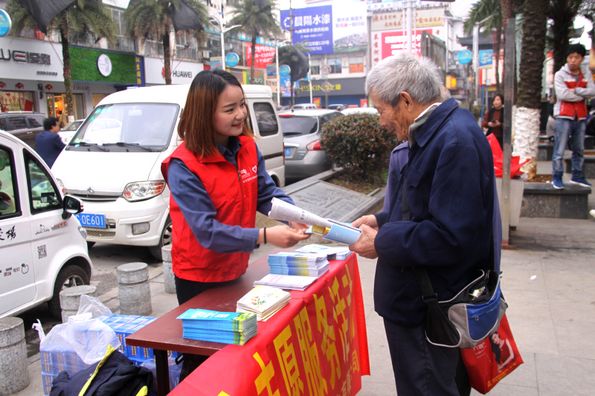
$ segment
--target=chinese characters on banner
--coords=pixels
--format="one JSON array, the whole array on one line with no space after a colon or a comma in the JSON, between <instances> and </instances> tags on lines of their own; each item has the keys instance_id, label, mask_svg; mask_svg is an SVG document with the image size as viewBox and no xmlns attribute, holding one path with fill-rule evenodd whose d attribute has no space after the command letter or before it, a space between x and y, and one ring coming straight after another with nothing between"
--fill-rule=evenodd
<instances>
[{"instance_id":1,"label":"chinese characters on banner","mask_svg":"<svg viewBox=\"0 0 595 396\"><path fill-rule=\"evenodd\" d=\"M257 44L255 47L255 68L267 68L267 65L273 64L275 59L275 49L276 48ZM250 67L252 60L252 50L251 45L247 44L246 47L245 56L246 66Z\"/></svg>"},{"instance_id":2,"label":"chinese characters on banner","mask_svg":"<svg viewBox=\"0 0 595 396\"><path fill-rule=\"evenodd\" d=\"M395 55L402 51L407 51L407 35L402 31L385 31L381 32L372 32L372 65L376 64L382 60L390 56ZM421 44L422 32L426 32L431 35L433 33L432 29L417 29L413 38L413 46L414 52L421 57Z\"/></svg>"},{"instance_id":3,"label":"chinese characters on banner","mask_svg":"<svg viewBox=\"0 0 595 396\"><path fill-rule=\"evenodd\" d=\"M331 262L331 270L304 292L292 292L290 303L267 322L259 322L258 335L243 346L229 345L211 357L174 389L170 395L206 394L236 396L269 395L355 395L361 387L361 376L370 373L362 295L356 258L354 254L344 262Z\"/></svg>"},{"instance_id":4,"label":"chinese characters on banner","mask_svg":"<svg viewBox=\"0 0 595 396\"><path fill-rule=\"evenodd\" d=\"M310 54L333 54L332 9L331 5L324 6L312 7L291 10L291 16L289 10L281 10L281 26L283 30L289 31L293 30L293 44L301 43Z\"/></svg>"}]
</instances>

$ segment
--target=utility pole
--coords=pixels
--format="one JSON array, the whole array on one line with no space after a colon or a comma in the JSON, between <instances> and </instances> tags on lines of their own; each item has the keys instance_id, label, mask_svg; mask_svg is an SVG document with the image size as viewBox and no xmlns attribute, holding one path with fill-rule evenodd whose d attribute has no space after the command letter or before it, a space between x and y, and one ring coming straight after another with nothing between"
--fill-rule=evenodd
<instances>
[{"instance_id":1,"label":"utility pole","mask_svg":"<svg viewBox=\"0 0 595 396\"><path fill-rule=\"evenodd\" d=\"M416 0L409 0L407 4L407 18L406 22L407 36L407 48L409 53L413 53L413 34L414 36L413 27L413 2Z\"/></svg>"}]
</instances>

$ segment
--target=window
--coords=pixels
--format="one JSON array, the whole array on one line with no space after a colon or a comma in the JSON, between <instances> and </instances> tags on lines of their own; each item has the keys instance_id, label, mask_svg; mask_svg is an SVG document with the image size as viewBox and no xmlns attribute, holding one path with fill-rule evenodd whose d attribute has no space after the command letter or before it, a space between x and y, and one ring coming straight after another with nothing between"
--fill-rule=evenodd
<instances>
[{"instance_id":1,"label":"window","mask_svg":"<svg viewBox=\"0 0 595 396\"><path fill-rule=\"evenodd\" d=\"M8 119L7 126L7 131L11 131L19 129L23 129L27 128L27 125L26 120L24 116L17 116L13 117L9 117Z\"/></svg>"},{"instance_id":2,"label":"window","mask_svg":"<svg viewBox=\"0 0 595 396\"><path fill-rule=\"evenodd\" d=\"M329 59L328 61L328 65L330 68L330 74L338 74L342 73L342 66L340 57L335 59Z\"/></svg>"},{"instance_id":3,"label":"window","mask_svg":"<svg viewBox=\"0 0 595 396\"><path fill-rule=\"evenodd\" d=\"M352 73L363 73L364 71L364 61L363 57L350 57L349 60L349 72Z\"/></svg>"},{"instance_id":4,"label":"window","mask_svg":"<svg viewBox=\"0 0 595 396\"><path fill-rule=\"evenodd\" d=\"M274 110L270 103L254 103L254 110L259 130L261 136L267 136L274 135L278 133L278 126L277 121Z\"/></svg>"},{"instance_id":5,"label":"window","mask_svg":"<svg viewBox=\"0 0 595 396\"><path fill-rule=\"evenodd\" d=\"M24 153L25 157L27 175L31 210L33 214L57 209L61 209L61 197L56 187L53 183L51 178L48 174L43 166L33 157L25 151Z\"/></svg>"},{"instance_id":6,"label":"window","mask_svg":"<svg viewBox=\"0 0 595 396\"><path fill-rule=\"evenodd\" d=\"M29 116L27 118L29 125L29 127L33 128L42 127L43 125L43 117L39 117Z\"/></svg>"},{"instance_id":7,"label":"window","mask_svg":"<svg viewBox=\"0 0 595 396\"><path fill-rule=\"evenodd\" d=\"M320 65L312 65L310 68L310 74L315 75L319 75L320 73Z\"/></svg>"},{"instance_id":8,"label":"window","mask_svg":"<svg viewBox=\"0 0 595 396\"><path fill-rule=\"evenodd\" d=\"M0 219L7 218L21 214L18 200L16 177L15 169L12 152L8 148L0 146Z\"/></svg>"}]
</instances>

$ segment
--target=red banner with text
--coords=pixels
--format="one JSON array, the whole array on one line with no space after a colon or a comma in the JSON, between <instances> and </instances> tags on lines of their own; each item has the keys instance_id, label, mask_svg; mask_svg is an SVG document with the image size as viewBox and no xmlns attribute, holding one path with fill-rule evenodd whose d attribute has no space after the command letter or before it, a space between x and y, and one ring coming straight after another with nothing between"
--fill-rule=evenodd
<instances>
[{"instance_id":1,"label":"red banner with text","mask_svg":"<svg viewBox=\"0 0 595 396\"><path fill-rule=\"evenodd\" d=\"M358 267L356 258L353 254L345 262L331 261L331 269L304 292L292 292L290 303L268 321L258 323L258 335L243 346L230 345L213 355L173 390L169 395L216 395L221 396L280 395L355 395L361 388L361 376L370 374L364 309Z\"/></svg>"},{"instance_id":2,"label":"red banner with text","mask_svg":"<svg viewBox=\"0 0 595 396\"><path fill-rule=\"evenodd\" d=\"M255 46L255 68L266 68L267 65L274 63L275 55L275 48L257 44ZM251 66L252 59L251 57L252 51L251 44L247 42L246 47L246 53L245 58L246 62L246 66Z\"/></svg>"}]
</instances>

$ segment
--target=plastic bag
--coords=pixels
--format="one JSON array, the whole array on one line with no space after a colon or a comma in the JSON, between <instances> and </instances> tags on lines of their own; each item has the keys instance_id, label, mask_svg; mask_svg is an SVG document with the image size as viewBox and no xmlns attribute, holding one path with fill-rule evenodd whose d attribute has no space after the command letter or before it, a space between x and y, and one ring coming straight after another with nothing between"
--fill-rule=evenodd
<instances>
[{"instance_id":1,"label":"plastic bag","mask_svg":"<svg viewBox=\"0 0 595 396\"><path fill-rule=\"evenodd\" d=\"M502 149L497 139L494 134L487 135L487 138L493 155L493 159L495 176L501 178L503 174L503 154ZM516 178L520 177L523 173L521 170L521 168L528 160L520 162L520 157L516 156L511 156L510 169L510 178Z\"/></svg>"},{"instance_id":2,"label":"plastic bag","mask_svg":"<svg viewBox=\"0 0 595 396\"><path fill-rule=\"evenodd\" d=\"M81 315L90 314L90 318L99 318L103 316L108 316L112 314L112 312L110 309L100 302L100 300L94 297L87 295L81 295L80 298L79 309L78 307L77 315Z\"/></svg>"},{"instance_id":3,"label":"plastic bag","mask_svg":"<svg viewBox=\"0 0 595 396\"><path fill-rule=\"evenodd\" d=\"M99 361L104 355L109 344L116 350L120 346L120 342L115 332L107 325L98 319L89 319L91 320L76 321L76 320L54 326L44 339L40 342L40 352L58 353L73 352L87 365L93 364Z\"/></svg>"}]
</instances>

